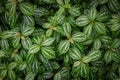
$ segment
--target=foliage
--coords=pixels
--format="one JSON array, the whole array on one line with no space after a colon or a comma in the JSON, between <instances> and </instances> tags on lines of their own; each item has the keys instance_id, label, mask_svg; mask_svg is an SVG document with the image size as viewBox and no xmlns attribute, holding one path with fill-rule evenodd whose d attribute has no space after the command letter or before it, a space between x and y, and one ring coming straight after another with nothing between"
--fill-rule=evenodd
<instances>
[{"instance_id":1,"label":"foliage","mask_svg":"<svg viewBox=\"0 0 120 80\"><path fill-rule=\"evenodd\" d=\"M120 78L120 0L0 0L0 80L119 80Z\"/></svg>"}]
</instances>

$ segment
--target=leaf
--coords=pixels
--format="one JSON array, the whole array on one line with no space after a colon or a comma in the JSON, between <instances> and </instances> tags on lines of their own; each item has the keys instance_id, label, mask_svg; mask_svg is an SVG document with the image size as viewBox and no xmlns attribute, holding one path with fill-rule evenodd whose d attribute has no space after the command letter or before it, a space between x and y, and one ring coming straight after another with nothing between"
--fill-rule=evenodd
<instances>
[{"instance_id":1,"label":"leaf","mask_svg":"<svg viewBox=\"0 0 120 80\"><path fill-rule=\"evenodd\" d=\"M17 20L17 16L16 13L11 13L10 15L10 12L6 11L5 14L5 20L8 25L9 25L12 29L14 25L15 26Z\"/></svg>"},{"instance_id":2,"label":"leaf","mask_svg":"<svg viewBox=\"0 0 120 80\"><path fill-rule=\"evenodd\" d=\"M24 14L29 16L34 15L34 8L32 4L24 2L22 2L21 4L20 2L20 6L19 4L21 12Z\"/></svg>"},{"instance_id":3,"label":"leaf","mask_svg":"<svg viewBox=\"0 0 120 80\"><path fill-rule=\"evenodd\" d=\"M44 41L43 41L41 45L44 46L48 46L52 45L55 40L54 38L48 38Z\"/></svg>"},{"instance_id":4,"label":"leaf","mask_svg":"<svg viewBox=\"0 0 120 80\"><path fill-rule=\"evenodd\" d=\"M70 47L70 42L66 40L64 40L60 42L58 46L59 54L61 55L67 53Z\"/></svg>"},{"instance_id":5,"label":"leaf","mask_svg":"<svg viewBox=\"0 0 120 80\"><path fill-rule=\"evenodd\" d=\"M109 12L104 12L102 11L98 13L96 19L98 21L102 21L103 22L109 20L110 16L111 15L107 13Z\"/></svg>"},{"instance_id":6,"label":"leaf","mask_svg":"<svg viewBox=\"0 0 120 80\"><path fill-rule=\"evenodd\" d=\"M20 70L24 70L27 66L28 65L24 62L20 64L18 68Z\"/></svg>"},{"instance_id":7,"label":"leaf","mask_svg":"<svg viewBox=\"0 0 120 80\"><path fill-rule=\"evenodd\" d=\"M1 45L0 45L2 49L8 49L9 47L9 43L7 39L1 39L0 42Z\"/></svg>"},{"instance_id":8,"label":"leaf","mask_svg":"<svg viewBox=\"0 0 120 80\"><path fill-rule=\"evenodd\" d=\"M35 76L35 74L31 72L28 72L25 78L25 80L34 80Z\"/></svg>"},{"instance_id":9,"label":"leaf","mask_svg":"<svg viewBox=\"0 0 120 80\"><path fill-rule=\"evenodd\" d=\"M94 61L98 60L101 56L101 51L97 50L91 50L88 54L87 56L90 58L90 61Z\"/></svg>"},{"instance_id":10,"label":"leaf","mask_svg":"<svg viewBox=\"0 0 120 80\"><path fill-rule=\"evenodd\" d=\"M92 59L88 56L84 56L82 59L82 62L87 63L89 63L91 60Z\"/></svg>"},{"instance_id":11,"label":"leaf","mask_svg":"<svg viewBox=\"0 0 120 80\"><path fill-rule=\"evenodd\" d=\"M43 56L48 59L54 59L55 57L55 51L50 47L42 47L41 50Z\"/></svg>"},{"instance_id":12,"label":"leaf","mask_svg":"<svg viewBox=\"0 0 120 80\"><path fill-rule=\"evenodd\" d=\"M116 53L113 53L112 56L112 60L116 62L120 62L120 55Z\"/></svg>"},{"instance_id":13,"label":"leaf","mask_svg":"<svg viewBox=\"0 0 120 80\"><path fill-rule=\"evenodd\" d=\"M10 80L15 80L16 76L15 72L13 70L9 70L8 73L8 77L9 75Z\"/></svg>"},{"instance_id":14,"label":"leaf","mask_svg":"<svg viewBox=\"0 0 120 80\"><path fill-rule=\"evenodd\" d=\"M61 15L56 15L49 20L52 26L54 27L59 24L63 24L65 16Z\"/></svg>"},{"instance_id":15,"label":"leaf","mask_svg":"<svg viewBox=\"0 0 120 80\"><path fill-rule=\"evenodd\" d=\"M63 25L63 28L65 35L71 34L71 25L67 22L66 21Z\"/></svg>"},{"instance_id":16,"label":"leaf","mask_svg":"<svg viewBox=\"0 0 120 80\"><path fill-rule=\"evenodd\" d=\"M30 53L26 56L26 60L28 64L33 64L33 62L35 59L35 55L31 53Z\"/></svg>"},{"instance_id":17,"label":"leaf","mask_svg":"<svg viewBox=\"0 0 120 80\"><path fill-rule=\"evenodd\" d=\"M95 7L91 7L91 10L90 8L88 16L90 21L94 21L97 15L97 11Z\"/></svg>"},{"instance_id":18,"label":"leaf","mask_svg":"<svg viewBox=\"0 0 120 80\"><path fill-rule=\"evenodd\" d=\"M80 32L77 32L72 35L72 39L77 42L82 42L86 40L87 38L87 37L84 33Z\"/></svg>"},{"instance_id":19,"label":"leaf","mask_svg":"<svg viewBox=\"0 0 120 80\"><path fill-rule=\"evenodd\" d=\"M21 55L17 54L14 56L15 62L17 62L17 64L21 64L23 61L23 59Z\"/></svg>"},{"instance_id":20,"label":"leaf","mask_svg":"<svg viewBox=\"0 0 120 80\"><path fill-rule=\"evenodd\" d=\"M118 12L116 11L120 10L119 4L118 0L111 0L109 1L108 2L108 6L111 11Z\"/></svg>"},{"instance_id":21,"label":"leaf","mask_svg":"<svg viewBox=\"0 0 120 80\"><path fill-rule=\"evenodd\" d=\"M80 15L79 7L70 7L68 10L68 12L72 15L70 16L76 17Z\"/></svg>"},{"instance_id":22,"label":"leaf","mask_svg":"<svg viewBox=\"0 0 120 80\"><path fill-rule=\"evenodd\" d=\"M111 42L111 37L103 35L103 36L100 37L101 41L105 43L107 43Z\"/></svg>"},{"instance_id":23,"label":"leaf","mask_svg":"<svg viewBox=\"0 0 120 80\"><path fill-rule=\"evenodd\" d=\"M57 3L60 5L64 5L64 4L63 0L57 0Z\"/></svg>"},{"instance_id":24,"label":"leaf","mask_svg":"<svg viewBox=\"0 0 120 80\"><path fill-rule=\"evenodd\" d=\"M110 27L111 31L116 31L120 29L120 23L115 23L117 24L112 24Z\"/></svg>"},{"instance_id":25,"label":"leaf","mask_svg":"<svg viewBox=\"0 0 120 80\"><path fill-rule=\"evenodd\" d=\"M28 36L32 34L35 28L30 26L25 27L27 26L23 26L21 29L23 37L24 36Z\"/></svg>"},{"instance_id":26,"label":"leaf","mask_svg":"<svg viewBox=\"0 0 120 80\"><path fill-rule=\"evenodd\" d=\"M7 74L7 69L3 70L2 70L0 74L0 75L3 79Z\"/></svg>"},{"instance_id":27,"label":"leaf","mask_svg":"<svg viewBox=\"0 0 120 80\"><path fill-rule=\"evenodd\" d=\"M40 8L35 8L34 11L34 16L36 17L40 17L46 15L50 14L49 13L49 12L46 8L42 7L38 7Z\"/></svg>"},{"instance_id":28,"label":"leaf","mask_svg":"<svg viewBox=\"0 0 120 80\"><path fill-rule=\"evenodd\" d=\"M36 36L32 37L32 42L36 44L41 44L43 40L44 39L40 36Z\"/></svg>"},{"instance_id":29,"label":"leaf","mask_svg":"<svg viewBox=\"0 0 120 80\"><path fill-rule=\"evenodd\" d=\"M29 37L25 37L25 38L21 40L21 45L22 43L23 48L28 50L32 45L32 42L30 38Z\"/></svg>"},{"instance_id":30,"label":"leaf","mask_svg":"<svg viewBox=\"0 0 120 80\"><path fill-rule=\"evenodd\" d=\"M1 50L0 51L0 58L5 56L5 51Z\"/></svg>"},{"instance_id":31,"label":"leaf","mask_svg":"<svg viewBox=\"0 0 120 80\"><path fill-rule=\"evenodd\" d=\"M112 48L118 48L120 45L120 39L114 39L113 43L111 45Z\"/></svg>"},{"instance_id":32,"label":"leaf","mask_svg":"<svg viewBox=\"0 0 120 80\"><path fill-rule=\"evenodd\" d=\"M91 24L87 26L84 28L84 33L89 37L90 36L92 32L92 28L93 26Z\"/></svg>"},{"instance_id":33,"label":"leaf","mask_svg":"<svg viewBox=\"0 0 120 80\"><path fill-rule=\"evenodd\" d=\"M9 38L14 36L15 32L13 31L5 31L1 33L0 36L0 37L4 39Z\"/></svg>"},{"instance_id":34,"label":"leaf","mask_svg":"<svg viewBox=\"0 0 120 80\"><path fill-rule=\"evenodd\" d=\"M99 39L95 39L94 44L93 45L94 49L100 49L101 45L101 41Z\"/></svg>"},{"instance_id":35,"label":"leaf","mask_svg":"<svg viewBox=\"0 0 120 80\"><path fill-rule=\"evenodd\" d=\"M49 29L46 31L46 37L51 37L53 33L53 30Z\"/></svg>"},{"instance_id":36,"label":"leaf","mask_svg":"<svg viewBox=\"0 0 120 80\"><path fill-rule=\"evenodd\" d=\"M108 50L105 54L104 57L106 63L110 63L108 62L112 61L113 55L114 53Z\"/></svg>"},{"instance_id":37,"label":"leaf","mask_svg":"<svg viewBox=\"0 0 120 80\"><path fill-rule=\"evenodd\" d=\"M95 22L94 27L95 30L100 34L106 34L106 28L104 24L100 22Z\"/></svg>"},{"instance_id":38,"label":"leaf","mask_svg":"<svg viewBox=\"0 0 120 80\"><path fill-rule=\"evenodd\" d=\"M42 26L43 28L47 28L46 29L51 27L51 24L49 23L44 23Z\"/></svg>"},{"instance_id":39,"label":"leaf","mask_svg":"<svg viewBox=\"0 0 120 80\"><path fill-rule=\"evenodd\" d=\"M89 20L87 16L86 15L82 15L76 19L76 24L79 26L84 26L88 24L89 22Z\"/></svg>"},{"instance_id":40,"label":"leaf","mask_svg":"<svg viewBox=\"0 0 120 80\"><path fill-rule=\"evenodd\" d=\"M43 76L45 79L50 79L53 75L53 73L51 72L45 72L44 71Z\"/></svg>"},{"instance_id":41,"label":"leaf","mask_svg":"<svg viewBox=\"0 0 120 80\"><path fill-rule=\"evenodd\" d=\"M89 74L89 67L85 64L81 62L76 61L74 64L72 71L74 73L71 73L77 77L78 76L87 77Z\"/></svg>"},{"instance_id":42,"label":"leaf","mask_svg":"<svg viewBox=\"0 0 120 80\"><path fill-rule=\"evenodd\" d=\"M29 47L29 49L28 53L36 53L40 51L40 45L36 44L33 44L33 45Z\"/></svg>"},{"instance_id":43,"label":"leaf","mask_svg":"<svg viewBox=\"0 0 120 80\"><path fill-rule=\"evenodd\" d=\"M54 79L55 80L62 80L62 77L60 73L59 72L55 74Z\"/></svg>"},{"instance_id":44,"label":"leaf","mask_svg":"<svg viewBox=\"0 0 120 80\"><path fill-rule=\"evenodd\" d=\"M35 24L35 22L32 16L23 16L23 24L29 25L30 26L34 26Z\"/></svg>"},{"instance_id":45,"label":"leaf","mask_svg":"<svg viewBox=\"0 0 120 80\"><path fill-rule=\"evenodd\" d=\"M80 60L81 58L81 54L79 50L80 49L78 49L75 47L74 47L70 49L69 53L70 57L74 60Z\"/></svg>"},{"instance_id":46,"label":"leaf","mask_svg":"<svg viewBox=\"0 0 120 80\"><path fill-rule=\"evenodd\" d=\"M17 63L15 62L11 62L8 66L9 69L14 69L17 65Z\"/></svg>"},{"instance_id":47,"label":"leaf","mask_svg":"<svg viewBox=\"0 0 120 80\"><path fill-rule=\"evenodd\" d=\"M12 44L14 48L17 48L20 44L20 38L18 37L14 37L12 40Z\"/></svg>"}]
</instances>

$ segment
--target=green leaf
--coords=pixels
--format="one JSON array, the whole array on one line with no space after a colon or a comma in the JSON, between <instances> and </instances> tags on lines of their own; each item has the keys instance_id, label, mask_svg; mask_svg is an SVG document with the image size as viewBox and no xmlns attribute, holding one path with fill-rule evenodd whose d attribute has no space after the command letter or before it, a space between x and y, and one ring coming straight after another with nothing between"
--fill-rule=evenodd
<instances>
[{"instance_id":1,"label":"green leaf","mask_svg":"<svg viewBox=\"0 0 120 80\"><path fill-rule=\"evenodd\" d=\"M36 36L32 37L32 42L36 44L41 44L43 40L44 39L40 36Z\"/></svg>"},{"instance_id":2,"label":"green leaf","mask_svg":"<svg viewBox=\"0 0 120 80\"><path fill-rule=\"evenodd\" d=\"M8 25L12 28L15 26L17 18L17 15L12 13L10 15L10 12L6 11L5 14L5 20Z\"/></svg>"},{"instance_id":3,"label":"green leaf","mask_svg":"<svg viewBox=\"0 0 120 80\"><path fill-rule=\"evenodd\" d=\"M2 70L0 74L0 75L3 79L7 74L7 69L3 70Z\"/></svg>"},{"instance_id":4,"label":"green leaf","mask_svg":"<svg viewBox=\"0 0 120 80\"><path fill-rule=\"evenodd\" d=\"M116 24L112 24L110 27L111 31L116 31L120 29L120 23L114 23Z\"/></svg>"},{"instance_id":5,"label":"green leaf","mask_svg":"<svg viewBox=\"0 0 120 80\"><path fill-rule=\"evenodd\" d=\"M26 58L27 63L29 64L33 63L33 62L35 59L35 55L31 53L29 53Z\"/></svg>"},{"instance_id":6,"label":"green leaf","mask_svg":"<svg viewBox=\"0 0 120 80\"><path fill-rule=\"evenodd\" d=\"M14 48L17 48L20 44L20 38L18 37L14 37L12 40L12 44Z\"/></svg>"},{"instance_id":7,"label":"green leaf","mask_svg":"<svg viewBox=\"0 0 120 80\"><path fill-rule=\"evenodd\" d=\"M53 30L49 29L46 31L46 37L51 37L53 33Z\"/></svg>"},{"instance_id":8,"label":"green leaf","mask_svg":"<svg viewBox=\"0 0 120 80\"><path fill-rule=\"evenodd\" d=\"M65 35L71 34L71 25L67 22L66 21L63 25L63 28Z\"/></svg>"},{"instance_id":9,"label":"green leaf","mask_svg":"<svg viewBox=\"0 0 120 80\"><path fill-rule=\"evenodd\" d=\"M88 56L84 56L82 59L82 62L87 63L89 63L91 60L92 59Z\"/></svg>"},{"instance_id":10,"label":"green leaf","mask_svg":"<svg viewBox=\"0 0 120 80\"><path fill-rule=\"evenodd\" d=\"M99 39L95 39L94 44L93 45L94 49L100 49L101 45L101 41Z\"/></svg>"},{"instance_id":11,"label":"green leaf","mask_svg":"<svg viewBox=\"0 0 120 80\"><path fill-rule=\"evenodd\" d=\"M104 35L100 37L100 40L105 43L107 43L111 42L111 37Z\"/></svg>"},{"instance_id":12,"label":"green leaf","mask_svg":"<svg viewBox=\"0 0 120 80\"><path fill-rule=\"evenodd\" d=\"M55 57L55 51L50 47L42 47L41 50L43 56L48 59L54 59Z\"/></svg>"},{"instance_id":13,"label":"green leaf","mask_svg":"<svg viewBox=\"0 0 120 80\"><path fill-rule=\"evenodd\" d=\"M84 33L89 37L90 36L92 32L92 28L93 26L91 24L87 26L84 28Z\"/></svg>"},{"instance_id":14,"label":"green leaf","mask_svg":"<svg viewBox=\"0 0 120 80\"><path fill-rule=\"evenodd\" d=\"M74 73L71 73L77 77L79 76L86 77L89 75L89 68L87 64L86 66L86 64L79 61L76 61L73 66L72 72Z\"/></svg>"},{"instance_id":15,"label":"green leaf","mask_svg":"<svg viewBox=\"0 0 120 80\"><path fill-rule=\"evenodd\" d=\"M61 15L56 15L49 20L52 26L54 27L58 24L63 24L65 16Z\"/></svg>"},{"instance_id":16,"label":"green leaf","mask_svg":"<svg viewBox=\"0 0 120 80\"><path fill-rule=\"evenodd\" d=\"M72 35L72 39L77 42L82 42L86 40L87 38L87 37L84 33L80 32L77 32Z\"/></svg>"},{"instance_id":17,"label":"green leaf","mask_svg":"<svg viewBox=\"0 0 120 80\"><path fill-rule=\"evenodd\" d=\"M62 76L59 72L55 74L54 79L55 80L62 80Z\"/></svg>"},{"instance_id":18,"label":"green leaf","mask_svg":"<svg viewBox=\"0 0 120 80\"><path fill-rule=\"evenodd\" d=\"M18 69L20 70L24 70L27 66L28 65L24 62L23 62L19 65Z\"/></svg>"},{"instance_id":19,"label":"green leaf","mask_svg":"<svg viewBox=\"0 0 120 80\"><path fill-rule=\"evenodd\" d=\"M8 66L9 69L14 69L17 65L17 63L15 62L11 62Z\"/></svg>"},{"instance_id":20,"label":"green leaf","mask_svg":"<svg viewBox=\"0 0 120 80\"><path fill-rule=\"evenodd\" d=\"M28 72L25 78L25 80L34 80L35 76L35 74L31 72Z\"/></svg>"},{"instance_id":21,"label":"green leaf","mask_svg":"<svg viewBox=\"0 0 120 80\"><path fill-rule=\"evenodd\" d=\"M23 26L21 29L23 37L24 36L28 36L32 34L35 28L30 26Z\"/></svg>"},{"instance_id":22,"label":"green leaf","mask_svg":"<svg viewBox=\"0 0 120 80\"><path fill-rule=\"evenodd\" d=\"M106 63L110 63L108 62L112 61L113 55L114 53L108 50L105 54L104 57Z\"/></svg>"},{"instance_id":23,"label":"green leaf","mask_svg":"<svg viewBox=\"0 0 120 80\"><path fill-rule=\"evenodd\" d=\"M74 47L70 49L69 53L70 57L74 60L80 60L81 58L81 54L79 50L80 49L78 49L75 47Z\"/></svg>"},{"instance_id":24,"label":"green leaf","mask_svg":"<svg viewBox=\"0 0 120 80\"><path fill-rule=\"evenodd\" d=\"M94 61L98 60L101 56L101 51L97 50L91 50L88 54L87 56L90 58L90 61Z\"/></svg>"},{"instance_id":25,"label":"green leaf","mask_svg":"<svg viewBox=\"0 0 120 80\"><path fill-rule=\"evenodd\" d=\"M53 75L53 73L51 72L45 72L44 71L43 76L45 79L50 79Z\"/></svg>"},{"instance_id":26,"label":"green leaf","mask_svg":"<svg viewBox=\"0 0 120 80\"><path fill-rule=\"evenodd\" d=\"M20 3L20 6L19 4L21 12L26 15L30 16L34 14L34 9L33 5L29 3L23 2L24 3Z\"/></svg>"},{"instance_id":27,"label":"green leaf","mask_svg":"<svg viewBox=\"0 0 120 80\"><path fill-rule=\"evenodd\" d=\"M64 54L63 59L65 67L66 66L70 65L68 63L70 59L69 55L68 54Z\"/></svg>"},{"instance_id":28,"label":"green leaf","mask_svg":"<svg viewBox=\"0 0 120 80\"><path fill-rule=\"evenodd\" d=\"M54 38L47 38L47 39L43 41L41 45L44 46L48 46L52 45L55 40Z\"/></svg>"},{"instance_id":29,"label":"green leaf","mask_svg":"<svg viewBox=\"0 0 120 80\"><path fill-rule=\"evenodd\" d=\"M113 43L111 45L112 48L118 48L120 45L120 39L114 39Z\"/></svg>"},{"instance_id":30,"label":"green leaf","mask_svg":"<svg viewBox=\"0 0 120 80\"><path fill-rule=\"evenodd\" d=\"M23 61L22 55L21 57L19 54L15 54L15 57L14 55L15 62L18 62L16 63L21 64Z\"/></svg>"},{"instance_id":31,"label":"green leaf","mask_svg":"<svg viewBox=\"0 0 120 80\"><path fill-rule=\"evenodd\" d=\"M14 36L15 32L13 31L5 31L1 33L0 36L0 37L4 39L9 38Z\"/></svg>"},{"instance_id":32,"label":"green leaf","mask_svg":"<svg viewBox=\"0 0 120 80\"><path fill-rule=\"evenodd\" d=\"M8 77L9 75L10 80L15 80L16 76L15 72L13 70L9 70L8 73Z\"/></svg>"},{"instance_id":33,"label":"green leaf","mask_svg":"<svg viewBox=\"0 0 120 80\"><path fill-rule=\"evenodd\" d=\"M34 16L36 17L40 17L46 15L50 14L49 13L49 11L45 8L41 7L39 8L35 8L34 11Z\"/></svg>"},{"instance_id":34,"label":"green leaf","mask_svg":"<svg viewBox=\"0 0 120 80\"><path fill-rule=\"evenodd\" d=\"M92 7L89 11L89 12L88 16L90 21L94 21L97 15L97 11L95 7Z\"/></svg>"},{"instance_id":35,"label":"green leaf","mask_svg":"<svg viewBox=\"0 0 120 80\"><path fill-rule=\"evenodd\" d=\"M0 51L0 58L5 56L5 51L1 50Z\"/></svg>"},{"instance_id":36,"label":"green leaf","mask_svg":"<svg viewBox=\"0 0 120 80\"><path fill-rule=\"evenodd\" d=\"M51 24L49 23L43 23L42 27L47 29L48 28L52 27L51 26Z\"/></svg>"},{"instance_id":37,"label":"green leaf","mask_svg":"<svg viewBox=\"0 0 120 80\"><path fill-rule=\"evenodd\" d=\"M70 16L76 17L80 15L79 7L70 7L68 10L68 12L72 15Z\"/></svg>"},{"instance_id":38,"label":"green leaf","mask_svg":"<svg viewBox=\"0 0 120 80\"><path fill-rule=\"evenodd\" d=\"M82 15L76 19L76 24L79 26L84 26L88 24L90 22L87 16L86 15Z\"/></svg>"},{"instance_id":39,"label":"green leaf","mask_svg":"<svg viewBox=\"0 0 120 80\"><path fill-rule=\"evenodd\" d=\"M29 48L30 46L31 48L32 43L30 38L29 37L25 37L25 38L21 40L21 45L22 43L23 48L28 50Z\"/></svg>"},{"instance_id":40,"label":"green leaf","mask_svg":"<svg viewBox=\"0 0 120 80\"><path fill-rule=\"evenodd\" d=\"M108 6L111 11L118 12L116 11L120 10L120 8L118 0L109 0L108 2Z\"/></svg>"},{"instance_id":41,"label":"green leaf","mask_svg":"<svg viewBox=\"0 0 120 80\"><path fill-rule=\"evenodd\" d=\"M98 21L105 21L109 20L110 16L111 15L107 13L109 12L104 12L102 11L98 13L96 19Z\"/></svg>"},{"instance_id":42,"label":"green leaf","mask_svg":"<svg viewBox=\"0 0 120 80\"><path fill-rule=\"evenodd\" d=\"M64 3L67 4L71 1L69 0L64 0Z\"/></svg>"},{"instance_id":43,"label":"green leaf","mask_svg":"<svg viewBox=\"0 0 120 80\"><path fill-rule=\"evenodd\" d=\"M64 4L63 0L57 0L57 3L60 5L64 5Z\"/></svg>"},{"instance_id":44,"label":"green leaf","mask_svg":"<svg viewBox=\"0 0 120 80\"><path fill-rule=\"evenodd\" d=\"M98 32L96 33L102 34L106 34L106 28L104 24L100 22L95 22L94 27L94 29Z\"/></svg>"},{"instance_id":45,"label":"green leaf","mask_svg":"<svg viewBox=\"0 0 120 80\"><path fill-rule=\"evenodd\" d=\"M29 49L28 53L36 53L40 51L40 45L36 44L33 44L33 45L29 47Z\"/></svg>"},{"instance_id":46,"label":"green leaf","mask_svg":"<svg viewBox=\"0 0 120 80\"><path fill-rule=\"evenodd\" d=\"M63 54L67 53L70 47L70 42L68 40L64 40L60 42L58 46L59 53L60 55Z\"/></svg>"},{"instance_id":47,"label":"green leaf","mask_svg":"<svg viewBox=\"0 0 120 80\"><path fill-rule=\"evenodd\" d=\"M30 26L34 26L35 24L35 22L32 16L23 16L23 24L29 25Z\"/></svg>"},{"instance_id":48,"label":"green leaf","mask_svg":"<svg viewBox=\"0 0 120 80\"><path fill-rule=\"evenodd\" d=\"M1 39L0 42L1 45L0 45L2 49L8 49L9 47L9 43L7 39Z\"/></svg>"},{"instance_id":49,"label":"green leaf","mask_svg":"<svg viewBox=\"0 0 120 80\"><path fill-rule=\"evenodd\" d=\"M112 60L116 62L120 62L120 55L116 53L113 53L112 56Z\"/></svg>"}]
</instances>

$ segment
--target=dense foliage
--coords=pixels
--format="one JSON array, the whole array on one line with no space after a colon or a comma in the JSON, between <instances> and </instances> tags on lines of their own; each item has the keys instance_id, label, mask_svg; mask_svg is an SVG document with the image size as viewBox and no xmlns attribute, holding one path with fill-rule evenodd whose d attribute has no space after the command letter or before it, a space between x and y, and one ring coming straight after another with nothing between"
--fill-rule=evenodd
<instances>
[{"instance_id":1,"label":"dense foliage","mask_svg":"<svg viewBox=\"0 0 120 80\"><path fill-rule=\"evenodd\" d=\"M120 0L0 0L0 80L120 80Z\"/></svg>"}]
</instances>

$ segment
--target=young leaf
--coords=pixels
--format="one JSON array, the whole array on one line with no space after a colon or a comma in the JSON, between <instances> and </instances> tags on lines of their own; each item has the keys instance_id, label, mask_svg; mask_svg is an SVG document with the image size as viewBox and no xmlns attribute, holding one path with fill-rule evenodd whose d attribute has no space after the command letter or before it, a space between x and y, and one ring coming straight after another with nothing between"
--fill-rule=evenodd
<instances>
[{"instance_id":1,"label":"young leaf","mask_svg":"<svg viewBox=\"0 0 120 80\"><path fill-rule=\"evenodd\" d=\"M68 53L68 51L70 47L70 42L68 40L64 40L60 42L58 46L58 48L60 55L63 54L65 54L67 51Z\"/></svg>"},{"instance_id":2,"label":"young leaf","mask_svg":"<svg viewBox=\"0 0 120 80\"><path fill-rule=\"evenodd\" d=\"M43 56L48 59L54 59L55 57L55 51L50 47L42 47L41 50Z\"/></svg>"}]
</instances>

